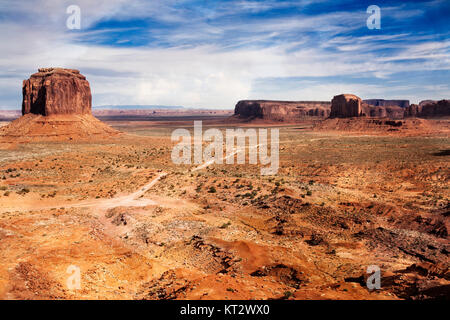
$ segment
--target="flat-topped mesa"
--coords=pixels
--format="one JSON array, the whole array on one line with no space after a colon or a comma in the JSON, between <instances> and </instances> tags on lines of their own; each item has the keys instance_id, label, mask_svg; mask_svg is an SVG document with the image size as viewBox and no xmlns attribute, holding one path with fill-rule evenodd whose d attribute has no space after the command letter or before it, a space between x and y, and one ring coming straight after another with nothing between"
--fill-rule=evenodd
<instances>
[{"instance_id":1,"label":"flat-topped mesa","mask_svg":"<svg viewBox=\"0 0 450 320\"><path fill-rule=\"evenodd\" d=\"M407 108L411 105L409 100L394 100L374 99L366 99L362 101L369 105L377 107L392 107L397 106L403 108Z\"/></svg>"},{"instance_id":2,"label":"flat-topped mesa","mask_svg":"<svg viewBox=\"0 0 450 320\"><path fill-rule=\"evenodd\" d=\"M330 118L343 118L356 117L363 116L362 101L358 96L351 94L342 94L333 97L331 104L331 109Z\"/></svg>"},{"instance_id":3,"label":"flat-topped mesa","mask_svg":"<svg viewBox=\"0 0 450 320\"><path fill-rule=\"evenodd\" d=\"M31 75L29 79L23 81L23 90L22 115L30 113L46 116L62 114L77 114L82 115L87 114L91 114L92 99L90 87L89 83L86 79L79 71L74 69L54 68L40 68L37 73Z\"/></svg>"},{"instance_id":4,"label":"flat-topped mesa","mask_svg":"<svg viewBox=\"0 0 450 320\"><path fill-rule=\"evenodd\" d=\"M322 101L283 101L261 100L242 100L237 103L235 107L234 116L239 118L248 120L259 119L270 121L293 122L308 119L323 119L328 117L330 113L330 102Z\"/></svg>"}]
</instances>

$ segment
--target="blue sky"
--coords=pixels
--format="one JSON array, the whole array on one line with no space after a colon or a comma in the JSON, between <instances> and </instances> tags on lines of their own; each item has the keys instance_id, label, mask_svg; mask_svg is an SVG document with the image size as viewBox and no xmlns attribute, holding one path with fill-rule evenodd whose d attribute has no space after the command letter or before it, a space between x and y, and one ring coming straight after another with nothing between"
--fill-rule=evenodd
<instances>
[{"instance_id":1,"label":"blue sky","mask_svg":"<svg viewBox=\"0 0 450 320\"><path fill-rule=\"evenodd\" d=\"M122 0L62 0L18 1L0 0L1 53L0 58L0 109L19 109L21 104L21 83L39 67L54 66L76 68L86 75L91 84L94 105L126 104L173 105L208 108L232 108L239 99L330 100L338 93L354 93L363 98L409 99L414 103L427 99L450 98L450 2L441 0L425 1L323 1L299 0L295 1L205 0L126 1ZM67 7L74 4L81 8L81 30L70 30L66 28ZM367 29L366 20L370 15L366 11L371 4L381 8L381 29Z\"/></svg>"}]
</instances>

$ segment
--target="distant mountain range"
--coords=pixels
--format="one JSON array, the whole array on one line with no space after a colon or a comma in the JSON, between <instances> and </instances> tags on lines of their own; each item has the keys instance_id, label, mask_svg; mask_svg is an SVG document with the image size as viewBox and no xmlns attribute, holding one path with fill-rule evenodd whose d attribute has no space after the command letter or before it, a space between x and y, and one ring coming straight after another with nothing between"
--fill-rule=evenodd
<instances>
[{"instance_id":1,"label":"distant mountain range","mask_svg":"<svg viewBox=\"0 0 450 320\"><path fill-rule=\"evenodd\" d=\"M101 106L96 106L92 108L95 109L104 109L125 110L136 110L155 109L183 109L186 107L180 106L176 106L156 105L103 105Z\"/></svg>"}]
</instances>

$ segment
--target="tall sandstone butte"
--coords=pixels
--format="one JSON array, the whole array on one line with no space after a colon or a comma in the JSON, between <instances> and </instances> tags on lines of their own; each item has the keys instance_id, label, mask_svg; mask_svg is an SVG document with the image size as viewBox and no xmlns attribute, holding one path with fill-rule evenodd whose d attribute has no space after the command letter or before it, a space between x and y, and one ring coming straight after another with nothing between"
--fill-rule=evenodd
<instances>
[{"instance_id":1,"label":"tall sandstone butte","mask_svg":"<svg viewBox=\"0 0 450 320\"><path fill-rule=\"evenodd\" d=\"M23 91L22 114L25 115L31 113L45 116L77 114L82 115L91 113L92 98L89 83L83 75L79 71L74 69L52 68L41 68L27 80L23 80Z\"/></svg>"},{"instance_id":2,"label":"tall sandstone butte","mask_svg":"<svg viewBox=\"0 0 450 320\"><path fill-rule=\"evenodd\" d=\"M0 143L24 143L32 141L56 141L79 140L107 139L121 133L93 116L91 110L92 99L89 83L86 79L78 70L57 68L43 68L23 82L23 89L22 116L9 124L0 128Z\"/></svg>"},{"instance_id":3,"label":"tall sandstone butte","mask_svg":"<svg viewBox=\"0 0 450 320\"><path fill-rule=\"evenodd\" d=\"M330 118L339 118L358 117L363 115L362 108L362 100L358 96L351 94L342 94L333 97L331 104L331 109Z\"/></svg>"}]
</instances>

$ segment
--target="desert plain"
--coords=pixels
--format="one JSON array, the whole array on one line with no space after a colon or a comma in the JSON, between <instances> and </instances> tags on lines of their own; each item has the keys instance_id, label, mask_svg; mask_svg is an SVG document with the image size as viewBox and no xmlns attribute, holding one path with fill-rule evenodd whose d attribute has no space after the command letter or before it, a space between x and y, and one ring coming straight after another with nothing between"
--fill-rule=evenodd
<instances>
[{"instance_id":1,"label":"desert plain","mask_svg":"<svg viewBox=\"0 0 450 320\"><path fill-rule=\"evenodd\" d=\"M261 176L260 165L243 164L177 165L171 161L172 148L171 133L178 128L192 129L193 119L122 119L104 120L119 133L103 139L92 140L32 141L25 143L5 142L0 147L0 299L409 299L448 298L450 285L449 262L449 124L448 120L428 120L429 129L425 134L405 134L394 132L367 133L363 131L328 130L316 126L314 121L292 124L227 123L226 116L203 117L203 128L278 128L280 132L280 166L277 175ZM381 274L381 290L368 290L366 283L370 265L380 266ZM70 265L80 269L81 283L79 290L67 287Z\"/></svg>"}]
</instances>

